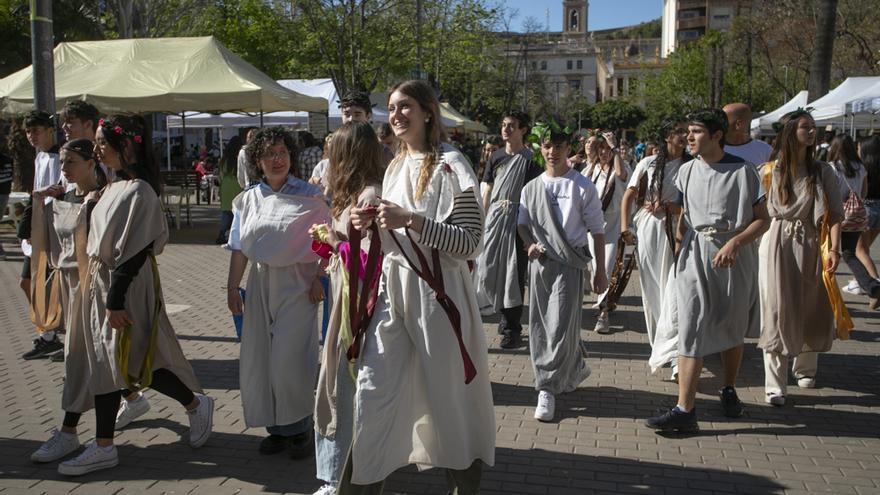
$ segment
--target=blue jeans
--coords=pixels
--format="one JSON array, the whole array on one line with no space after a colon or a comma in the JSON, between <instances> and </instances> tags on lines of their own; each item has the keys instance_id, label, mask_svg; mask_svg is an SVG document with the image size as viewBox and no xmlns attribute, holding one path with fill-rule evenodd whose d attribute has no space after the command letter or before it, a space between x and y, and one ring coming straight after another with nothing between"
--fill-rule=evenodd
<instances>
[{"instance_id":1,"label":"blue jeans","mask_svg":"<svg viewBox=\"0 0 880 495\"><path fill-rule=\"evenodd\" d=\"M864 203L867 212L868 220L868 230L875 230L880 229L880 200L874 199L866 199Z\"/></svg>"},{"instance_id":2,"label":"blue jeans","mask_svg":"<svg viewBox=\"0 0 880 495\"><path fill-rule=\"evenodd\" d=\"M353 424L355 384L349 372L347 359L343 353L337 367L337 377L336 381L337 397L336 409L337 419L336 432L333 438L324 437L316 431L315 436L316 477L326 483L337 486L342 476L344 465L350 449L353 437Z\"/></svg>"}]
</instances>

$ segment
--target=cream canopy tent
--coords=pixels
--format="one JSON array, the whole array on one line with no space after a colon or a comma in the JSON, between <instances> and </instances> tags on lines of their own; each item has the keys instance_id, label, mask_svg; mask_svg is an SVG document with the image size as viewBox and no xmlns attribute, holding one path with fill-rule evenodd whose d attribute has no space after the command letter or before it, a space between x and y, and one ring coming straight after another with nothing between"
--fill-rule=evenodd
<instances>
[{"instance_id":1,"label":"cream canopy tent","mask_svg":"<svg viewBox=\"0 0 880 495\"><path fill-rule=\"evenodd\" d=\"M755 130L759 128L763 131L772 131L774 123L780 120L784 115L801 107L807 107L808 91L803 90L790 100L775 110L753 119L751 122L751 129Z\"/></svg>"},{"instance_id":2,"label":"cream canopy tent","mask_svg":"<svg viewBox=\"0 0 880 495\"><path fill-rule=\"evenodd\" d=\"M61 43L54 50L56 103L59 107L69 100L86 100L105 113L137 113L156 112L179 113L186 111L221 112L226 111L260 112L295 111L327 112L327 100L303 95L282 86L227 49L213 37L186 38L132 39ZM7 112L27 111L33 108L33 69L29 67L0 80L0 110Z\"/></svg>"},{"instance_id":3,"label":"cream canopy tent","mask_svg":"<svg viewBox=\"0 0 880 495\"><path fill-rule=\"evenodd\" d=\"M462 130L466 132L472 132L487 133L488 131L487 127L482 124L469 119L455 109L448 102L442 102L440 105L441 114L444 119L444 124L450 127ZM447 124L446 120L452 121L452 125Z\"/></svg>"}]
</instances>

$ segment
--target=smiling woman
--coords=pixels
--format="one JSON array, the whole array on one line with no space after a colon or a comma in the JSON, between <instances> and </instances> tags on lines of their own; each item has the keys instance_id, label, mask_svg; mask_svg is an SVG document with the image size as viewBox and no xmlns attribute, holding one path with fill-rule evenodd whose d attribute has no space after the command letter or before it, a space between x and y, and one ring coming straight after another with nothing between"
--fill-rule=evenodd
<instances>
[{"instance_id":1,"label":"smiling woman","mask_svg":"<svg viewBox=\"0 0 880 495\"><path fill-rule=\"evenodd\" d=\"M477 196L477 180L470 164L458 150L441 142L445 133L440 120L439 104L432 88L423 81L407 81L392 88L389 100L389 121L401 144L385 175L379 209L351 208L351 222L363 231L376 221L385 255L378 298L360 355L355 402L354 440L338 493L380 492L384 479L399 467L410 464L446 468L454 493L478 493L482 464L494 465L495 424L488 370L486 342L467 260L475 257L481 245L483 216Z\"/></svg>"}]
</instances>

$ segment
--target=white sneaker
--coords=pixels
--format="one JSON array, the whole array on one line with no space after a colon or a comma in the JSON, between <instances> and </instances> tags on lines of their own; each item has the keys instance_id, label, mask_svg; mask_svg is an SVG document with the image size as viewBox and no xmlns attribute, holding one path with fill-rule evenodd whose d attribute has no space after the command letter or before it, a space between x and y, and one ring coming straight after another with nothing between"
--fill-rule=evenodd
<instances>
[{"instance_id":1,"label":"white sneaker","mask_svg":"<svg viewBox=\"0 0 880 495\"><path fill-rule=\"evenodd\" d=\"M800 388L804 388L811 389L816 387L815 378L811 377L802 377L797 379L797 383Z\"/></svg>"},{"instance_id":2,"label":"white sneaker","mask_svg":"<svg viewBox=\"0 0 880 495\"><path fill-rule=\"evenodd\" d=\"M111 468L118 465L118 453L114 444L108 448L98 446L94 441L87 444L85 451L78 456L62 463L58 467L58 473L69 476L77 476L99 470Z\"/></svg>"},{"instance_id":3,"label":"white sneaker","mask_svg":"<svg viewBox=\"0 0 880 495\"><path fill-rule=\"evenodd\" d=\"M851 279L849 282L842 290L850 294L859 295L867 295L861 288L858 283L855 279Z\"/></svg>"},{"instance_id":4,"label":"white sneaker","mask_svg":"<svg viewBox=\"0 0 880 495\"><path fill-rule=\"evenodd\" d=\"M201 447L207 440L212 432L214 405L214 399L208 396L197 394L199 400L199 404L193 412L186 412L190 423L190 445L194 448Z\"/></svg>"},{"instance_id":5,"label":"white sneaker","mask_svg":"<svg viewBox=\"0 0 880 495\"><path fill-rule=\"evenodd\" d=\"M554 395L542 389L539 393L538 400L534 415L535 419L545 422L550 421L553 419L555 412L555 399Z\"/></svg>"},{"instance_id":6,"label":"white sneaker","mask_svg":"<svg viewBox=\"0 0 880 495\"><path fill-rule=\"evenodd\" d=\"M607 312L603 311L599 314L594 330L594 331L600 334L607 334L612 333L609 324L609 317Z\"/></svg>"},{"instance_id":7,"label":"white sneaker","mask_svg":"<svg viewBox=\"0 0 880 495\"><path fill-rule=\"evenodd\" d=\"M785 403L785 396L780 392L768 392L765 396L765 402L774 406L783 406Z\"/></svg>"},{"instance_id":8,"label":"white sneaker","mask_svg":"<svg viewBox=\"0 0 880 495\"><path fill-rule=\"evenodd\" d=\"M127 426L134 420L148 412L151 407L149 402L144 395L140 394L135 401L122 400L122 404L119 409L116 420L115 427L118 430Z\"/></svg>"},{"instance_id":9,"label":"white sneaker","mask_svg":"<svg viewBox=\"0 0 880 495\"><path fill-rule=\"evenodd\" d=\"M335 495L337 490L335 486L329 484L325 484L312 495Z\"/></svg>"},{"instance_id":10,"label":"white sneaker","mask_svg":"<svg viewBox=\"0 0 880 495\"><path fill-rule=\"evenodd\" d=\"M41 445L39 449L30 455L31 460L35 462L45 463L54 461L62 458L75 451L81 446L77 435L63 432L58 429L53 430L51 438Z\"/></svg>"}]
</instances>

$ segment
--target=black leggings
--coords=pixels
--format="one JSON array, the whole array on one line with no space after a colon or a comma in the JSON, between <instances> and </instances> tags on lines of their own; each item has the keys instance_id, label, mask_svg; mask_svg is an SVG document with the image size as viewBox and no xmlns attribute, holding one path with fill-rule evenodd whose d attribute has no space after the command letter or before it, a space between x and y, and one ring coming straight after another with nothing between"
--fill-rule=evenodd
<instances>
[{"instance_id":1,"label":"black leggings","mask_svg":"<svg viewBox=\"0 0 880 495\"><path fill-rule=\"evenodd\" d=\"M132 392L121 390L105 394L95 396L96 430L96 438L105 439L112 439L114 435L116 417L122 395L128 395ZM194 401L194 394L177 376L167 369L158 369L153 372L150 388L177 401L185 407ZM65 422L68 416L65 415Z\"/></svg>"}]
</instances>

